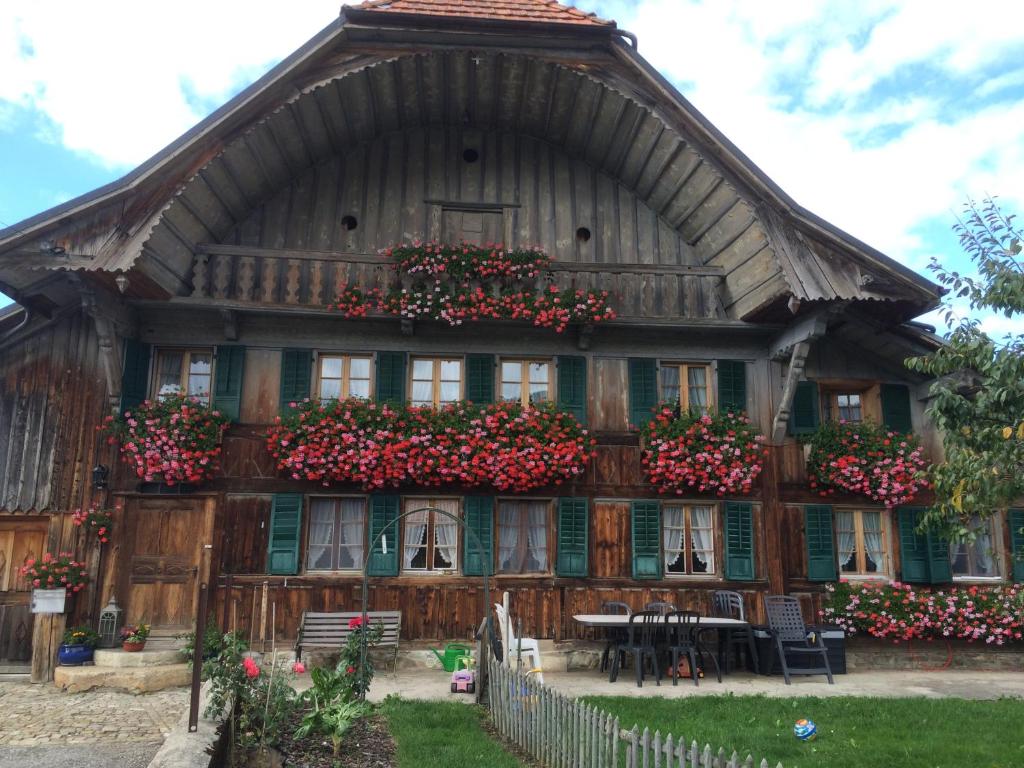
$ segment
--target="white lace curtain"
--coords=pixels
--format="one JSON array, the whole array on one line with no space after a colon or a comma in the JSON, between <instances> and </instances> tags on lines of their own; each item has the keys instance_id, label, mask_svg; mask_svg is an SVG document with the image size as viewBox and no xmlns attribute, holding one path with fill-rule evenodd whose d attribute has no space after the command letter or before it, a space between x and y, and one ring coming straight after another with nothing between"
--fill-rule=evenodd
<instances>
[{"instance_id":1,"label":"white lace curtain","mask_svg":"<svg viewBox=\"0 0 1024 768\"><path fill-rule=\"evenodd\" d=\"M881 512L863 512L862 517L864 544L867 556L875 564L878 571L884 570L884 554Z\"/></svg>"},{"instance_id":2,"label":"white lace curtain","mask_svg":"<svg viewBox=\"0 0 1024 768\"><path fill-rule=\"evenodd\" d=\"M710 573L714 571L713 552L713 509L709 506L696 506L691 508L691 540L695 558L700 558L704 563L705 567L703 572ZM692 570L697 571L696 562Z\"/></svg>"},{"instance_id":3,"label":"white lace curtain","mask_svg":"<svg viewBox=\"0 0 1024 768\"><path fill-rule=\"evenodd\" d=\"M673 565L684 556L681 551L685 532L685 508L680 506L666 506L663 511L663 548L665 571L671 570Z\"/></svg>"},{"instance_id":4,"label":"white lace curtain","mask_svg":"<svg viewBox=\"0 0 1024 768\"><path fill-rule=\"evenodd\" d=\"M978 517L973 517L970 526L976 530L976 537L972 545L974 553L974 571L973 576L995 576L995 566L991 524Z\"/></svg>"},{"instance_id":5,"label":"white lace curtain","mask_svg":"<svg viewBox=\"0 0 1024 768\"><path fill-rule=\"evenodd\" d=\"M403 553L403 567L409 569L419 550L423 548L429 517L429 511L425 509L420 509L405 518L405 533ZM427 506L421 502L416 501L417 506Z\"/></svg>"},{"instance_id":6,"label":"white lace curtain","mask_svg":"<svg viewBox=\"0 0 1024 768\"><path fill-rule=\"evenodd\" d=\"M447 516L434 513L434 521L435 541L438 553L443 558L444 562L435 561L434 565L435 569L457 567L458 524ZM430 506L457 516L459 509L459 500L449 499L451 500L435 500L431 502Z\"/></svg>"},{"instance_id":7,"label":"white lace curtain","mask_svg":"<svg viewBox=\"0 0 1024 768\"><path fill-rule=\"evenodd\" d=\"M856 548L856 535L854 523L854 513L850 511L837 511L835 514L837 533L838 555L838 560L840 567L849 561Z\"/></svg>"},{"instance_id":8,"label":"white lace curtain","mask_svg":"<svg viewBox=\"0 0 1024 768\"><path fill-rule=\"evenodd\" d=\"M334 531L335 515L334 502L329 499L314 499L310 506L310 523L307 562L309 569L332 569L332 547Z\"/></svg>"},{"instance_id":9,"label":"white lace curtain","mask_svg":"<svg viewBox=\"0 0 1024 768\"><path fill-rule=\"evenodd\" d=\"M548 525L548 503L540 501L533 502L500 502L498 510L498 571L506 573L542 572L548 569L547 541Z\"/></svg>"},{"instance_id":10,"label":"white lace curtain","mask_svg":"<svg viewBox=\"0 0 1024 768\"><path fill-rule=\"evenodd\" d=\"M365 533L365 503L359 499L343 499L340 501L339 552L337 565L338 569L361 569L363 565Z\"/></svg>"}]
</instances>

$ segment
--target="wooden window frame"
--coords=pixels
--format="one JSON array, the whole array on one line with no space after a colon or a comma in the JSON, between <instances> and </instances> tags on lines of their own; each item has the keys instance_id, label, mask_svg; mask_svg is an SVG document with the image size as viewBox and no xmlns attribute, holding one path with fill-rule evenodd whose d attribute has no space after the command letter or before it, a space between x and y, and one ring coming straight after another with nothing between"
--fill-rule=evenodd
<instances>
[{"instance_id":1,"label":"wooden window frame","mask_svg":"<svg viewBox=\"0 0 1024 768\"><path fill-rule=\"evenodd\" d=\"M495 498L494 509L493 541L492 547L495 575L505 578L534 578L553 575L554 571L557 543L554 524L556 512L555 499L546 497L528 497L504 496ZM500 554L499 515L501 503L518 503L545 502L547 509L546 541L547 553L547 569L543 571L531 571L523 573L507 572L500 570Z\"/></svg>"},{"instance_id":2,"label":"wooden window frame","mask_svg":"<svg viewBox=\"0 0 1024 768\"><path fill-rule=\"evenodd\" d=\"M353 359L363 359L367 361L369 369L367 400L374 396L374 356L370 353L326 352L317 352L314 357L314 381L313 388L316 398L322 401L321 385L324 378L322 374L323 361L329 359L338 359L342 360L341 390L339 400L350 398L351 374L351 364ZM331 380L339 380L333 377L327 377Z\"/></svg>"},{"instance_id":3,"label":"wooden window frame","mask_svg":"<svg viewBox=\"0 0 1024 768\"><path fill-rule=\"evenodd\" d=\"M999 582L1004 580L1004 560L1002 555L1004 550L1003 528L1007 527L1000 523L1006 519L1005 515L996 514L989 517L983 522L990 526L990 538L992 542L992 556L996 572L993 576L983 576L956 574L954 570L953 544L950 545L950 571L953 582L973 582L984 583ZM968 552L968 562L971 556Z\"/></svg>"},{"instance_id":4,"label":"wooden window frame","mask_svg":"<svg viewBox=\"0 0 1024 768\"><path fill-rule=\"evenodd\" d=\"M707 404L706 408L709 412L717 406L713 384L713 367L711 362L701 362L659 361L657 375L658 396L661 401L665 400L661 371L665 368L674 368L679 370L679 399L678 404L681 412L689 412L689 380L688 373L691 368L703 368L705 372L705 384Z\"/></svg>"},{"instance_id":5,"label":"wooden window frame","mask_svg":"<svg viewBox=\"0 0 1024 768\"><path fill-rule=\"evenodd\" d=\"M441 363L446 362L458 362L460 367L459 378L459 397L454 401L448 401L444 404L461 401L465 398L466 374L465 356L423 355L417 355L409 357L407 384L407 400L410 404L414 404L413 396L415 383L415 362L420 361L429 361L433 364L432 377L432 405L418 404L423 407L440 408L442 404L440 399L441 381Z\"/></svg>"},{"instance_id":6,"label":"wooden window frame","mask_svg":"<svg viewBox=\"0 0 1024 768\"><path fill-rule=\"evenodd\" d=\"M497 398L498 402L513 402L513 400L504 398L502 390L505 382L503 376L503 364L508 363L518 363L520 367L520 394L519 401L525 408L531 404L530 397L529 364L544 364L548 366L547 398L545 402L553 402L556 396L555 385L555 376L556 366L554 358L499 357L497 377L498 381Z\"/></svg>"},{"instance_id":7,"label":"wooden window frame","mask_svg":"<svg viewBox=\"0 0 1024 768\"><path fill-rule=\"evenodd\" d=\"M363 562L351 568L340 568L336 566L340 545L340 533L339 517L341 509L340 502L348 500L357 500L361 502L363 507L363 555L364 561L368 550L369 512L369 504L366 496L354 495L311 495L307 497L305 514L306 530L304 538L305 546L305 556L303 560L303 570L308 573L315 574L340 573L347 574L362 572ZM335 502L334 515L334 526L331 545L331 558L332 566L328 568L312 568L309 563L309 539L313 523L312 508L314 502L324 500Z\"/></svg>"},{"instance_id":8,"label":"wooden window frame","mask_svg":"<svg viewBox=\"0 0 1024 768\"><path fill-rule=\"evenodd\" d=\"M894 571L893 566L893 525L892 516L887 510L881 509L850 507L838 507L833 509L833 530L836 560L836 571L839 577L856 580L892 580ZM867 555L864 537L863 513L880 513L883 548L883 561L877 571L869 573L866 568ZM839 540L838 513L852 513L854 517L855 553L857 570L852 572L843 571L843 563L838 561L840 551Z\"/></svg>"},{"instance_id":9,"label":"wooden window frame","mask_svg":"<svg viewBox=\"0 0 1024 768\"><path fill-rule=\"evenodd\" d=\"M659 549L663 567L663 577L667 579L696 579L719 578L724 561L723 539L721 533L722 516L720 504L700 501L668 501L661 505L661 524L659 532ZM713 567L706 572L694 572L693 567L691 511L693 507L710 507L712 511L712 523L711 521ZM685 572L671 572L665 562L667 551L665 545L665 510L670 507L684 507L684 537L682 542Z\"/></svg>"},{"instance_id":10,"label":"wooden window frame","mask_svg":"<svg viewBox=\"0 0 1024 768\"><path fill-rule=\"evenodd\" d=\"M447 521L456 527L456 536L454 561L450 567L434 568L436 515L434 510L430 509L427 523L426 538L426 568L407 568L404 563L407 529L410 522L410 517L402 517L401 534L398 554L400 575L419 576L454 575L460 573L462 541L464 533L460 524ZM436 501L456 501L458 505L458 516L464 519L463 498L450 496L432 496L430 497L402 497L400 507L400 514L424 507L433 507ZM410 503L418 506L409 507Z\"/></svg>"},{"instance_id":11,"label":"wooden window frame","mask_svg":"<svg viewBox=\"0 0 1024 768\"><path fill-rule=\"evenodd\" d=\"M215 383L216 353L215 347L191 347L159 346L154 348L153 363L151 373L150 389L152 400L158 400L161 396L159 389L160 365L162 356L167 353L181 353L183 357L181 371L179 375L179 385L181 393L188 395L188 380L190 376L191 360L193 354L208 354L210 359L209 390L206 397L200 399L208 405L212 404ZM194 395L190 397L199 397Z\"/></svg>"},{"instance_id":12,"label":"wooden window frame","mask_svg":"<svg viewBox=\"0 0 1024 768\"><path fill-rule=\"evenodd\" d=\"M861 420L847 423L863 423L868 422L882 424L881 389L880 382L875 380L822 379L817 381L819 398L819 419L821 423L830 421L839 422L838 396L855 394L860 396Z\"/></svg>"}]
</instances>

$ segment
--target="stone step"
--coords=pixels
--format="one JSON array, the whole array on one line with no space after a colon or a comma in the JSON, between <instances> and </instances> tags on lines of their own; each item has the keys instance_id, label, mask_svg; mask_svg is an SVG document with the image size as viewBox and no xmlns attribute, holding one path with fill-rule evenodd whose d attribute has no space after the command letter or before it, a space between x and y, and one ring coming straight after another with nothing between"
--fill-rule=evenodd
<instances>
[{"instance_id":1,"label":"stone step","mask_svg":"<svg viewBox=\"0 0 1024 768\"><path fill-rule=\"evenodd\" d=\"M145 693L189 685L191 680L191 671L189 665L185 663L138 667L58 666L54 672L54 684L66 692L73 693L83 692L96 688L105 688L122 690L134 693Z\"/></svg>"},{"instance_id":2,"label":"stone step","mask_svg":"<svg viewBox=\"0 0 1024 768\"><path fill-rule=\"evenodd\" d=\"M146 649L136 652L127 652L120 648L110 649L97 649L94 654L94 666L106 668L135 668L156 667L181 664L185 662L185 658L179 650L171 649L152 649L147 645Z\"/></svg>"}]
</instances>

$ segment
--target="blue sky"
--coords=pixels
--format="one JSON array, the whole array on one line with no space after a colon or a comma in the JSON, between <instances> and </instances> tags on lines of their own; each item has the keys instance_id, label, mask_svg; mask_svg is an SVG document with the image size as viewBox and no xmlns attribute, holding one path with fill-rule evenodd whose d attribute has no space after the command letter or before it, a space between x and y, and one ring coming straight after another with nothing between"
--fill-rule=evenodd
<instances>
[{"instance_id":1,"label":"blue sky","mask_svg":"<svg viewBox=\"0 0 1024 768\"><path fill-rule=\"evenodd\" d=\"M801 204L911 267L922 271L933 254L949 265L964 262L950 226L965 197L997 193L1008 207L1024 213L1024 3L978 0L968 6L943 0L810 0L779 2L756 0L581 0L577 6L611 18L639 36L640 49L708 118ZM8 225L118 177L151 155L297 47L336 16L339 0L217 2L181 1L172 5L111 0L92 2L6 0L0 10L0 221ZM1022 322L990 317L984 321L991 331L1023 331Z\"/></svg>"}]
</instances>

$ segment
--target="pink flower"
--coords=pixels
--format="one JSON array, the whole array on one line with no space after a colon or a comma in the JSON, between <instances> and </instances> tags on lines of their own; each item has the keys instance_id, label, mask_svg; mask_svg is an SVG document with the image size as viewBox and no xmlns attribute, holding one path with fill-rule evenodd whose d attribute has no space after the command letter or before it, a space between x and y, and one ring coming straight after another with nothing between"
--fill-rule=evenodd
<instances>
[{"instance_id":1,"label":"pink flower","mask_svg":"<svg viewBox=\"0 0 1024 768\"><path fill-rule=\"evenodd\" d=\"M258 677L260 673L260 669L257 663L250 657L246 657L243 661L243 667L244 667L246 676L251 679L254 679Z\"/></svg>"},{"instance_id":2,"label":"pink flower","mask_svg":"<svg viewBox=\"0 0 1024 768\"><path fill-rule=\"evenodd\" d=\"M292 669L295 674L301 674L306 672L306 667L301 661L297 661L293 663Z\"/></svg>"}]
</instances>

